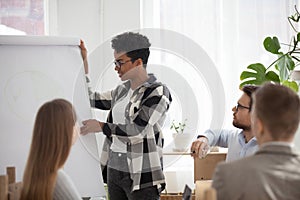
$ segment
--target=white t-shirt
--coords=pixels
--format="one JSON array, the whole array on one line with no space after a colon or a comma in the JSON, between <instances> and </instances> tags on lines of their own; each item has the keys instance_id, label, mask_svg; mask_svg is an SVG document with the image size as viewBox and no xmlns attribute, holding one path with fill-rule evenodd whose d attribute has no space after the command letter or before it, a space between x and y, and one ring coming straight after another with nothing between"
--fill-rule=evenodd
<instances>
[{"instance_id":1,"label":"white t-shirt","mask_svg":"<svg viewBox=\"0 0 300 200\"><path fill-rule=\"evenodd\" d=\"M126 107L128 104L132 95L133 91L131 88L125 97L123 99L116 103L112 110L113 123L116 124L125 124L125 111ZM113 152L127 153L127 148L126 144L121 141L115 136L113 134L112 138L113 138L111 147L110 147Z\"/></svg>"}]
</instances>

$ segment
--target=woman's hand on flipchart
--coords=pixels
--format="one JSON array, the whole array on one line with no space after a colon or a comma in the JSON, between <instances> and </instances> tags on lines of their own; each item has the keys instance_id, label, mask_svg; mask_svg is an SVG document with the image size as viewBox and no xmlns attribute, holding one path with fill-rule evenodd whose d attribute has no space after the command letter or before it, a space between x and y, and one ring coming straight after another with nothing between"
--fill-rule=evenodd
<instances>
[{"instance_id":1,"label":"woman's hand on flipchart","mask_svg":"<svg viewBox=\"0 0 300 200\"><path fill-rule=\"evenodd\" d=\"M104 123L102 122L100 122L94 119L88 119L90 120L86 120L82 122L83 126L80 129L80 133L83 135L85 135L89 133L99 132L103 130L102 129Z\"/></svg>"},{"instance_id":2,"label":"woman's hand on flipchart","mask_svg":"<svg viewBox=\"0 0 300 200\"><path fill-rule=\"evenodd\" d=\"M79 46L81 50L81 53L84 65L85 74L88 74L88 70L89 72L88 67L87 54L87 50L86 48L83 40L80 40L80 46Z\"/></svg>"}]
</instances>

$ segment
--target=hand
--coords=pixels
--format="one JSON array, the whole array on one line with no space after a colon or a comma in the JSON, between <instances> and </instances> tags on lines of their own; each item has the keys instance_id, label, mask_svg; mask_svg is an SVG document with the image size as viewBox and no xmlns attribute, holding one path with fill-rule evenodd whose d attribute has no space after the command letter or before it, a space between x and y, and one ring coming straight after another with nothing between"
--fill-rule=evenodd
<instances>
[{"instance_id":1,"label":"hand","mask_svg":"<svg viewBox=\"0 0 300 200\"><path fill-rule=\"evenodd\" d=\"M102 131L103 123L98 121L94 119L88 119L90 120L82 121L83 125L80 129L80 133L83 135L87 135L86 134L94 132L98 132Z\"/></svg>"},{"instance_id":2,"label":"hand","mask_svg":"<svg viewBox=\"0 0 300 200\"><path fill-rule=\"evenodd\" d=\"M87 50L83 41L84 40L80 40L80 45L81 53L84 65L85 74L88 74L89 70L88 69L87 54Z\"/></svg>"},{"instance_id":3,"label":"hand","mask_svg":"<svg viewBox=\"0 0 300 200\"><path fill-rule=\"evenodd\" d=\"M208 139L206 137L202 136L203 137L200 137L195 141L192 143L191 150L192 154L191 154L194 158L198 157L200 158L204 158L206 156L210 149L210 147L208 143Z\"/></svg>"}]
</instances>

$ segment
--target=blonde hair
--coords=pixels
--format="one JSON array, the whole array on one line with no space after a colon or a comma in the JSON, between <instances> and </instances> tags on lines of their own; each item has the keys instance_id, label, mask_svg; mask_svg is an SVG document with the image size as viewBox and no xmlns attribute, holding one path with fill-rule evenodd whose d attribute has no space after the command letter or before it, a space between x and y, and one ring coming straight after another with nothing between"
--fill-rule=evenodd
<instances>
[{"instance_id":1,"label":"blonde hair","mask_svg":"<svg viewBox=\"0 0 300 200\"><path fill-rule=\"evenodd\" d=\"M48 102L41 106L36 116L29 155L26 166L23 178L23 186L21 194L21 200L30 199L35 199L52 200L52 196L56 181L57 172L64 164L70 152L71 146L72 146L73 130L76 120L76 116L71 103L63 99L55 99L55 100Z\"/></svg>"}]
</instances>

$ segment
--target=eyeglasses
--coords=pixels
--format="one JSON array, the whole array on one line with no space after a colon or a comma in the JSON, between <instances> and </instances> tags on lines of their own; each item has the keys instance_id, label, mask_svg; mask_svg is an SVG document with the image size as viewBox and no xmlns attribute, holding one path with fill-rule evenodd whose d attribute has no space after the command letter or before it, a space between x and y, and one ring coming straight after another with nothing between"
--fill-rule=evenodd
<instances>
[{"instance_id":1,"label":"eyeglasses","mask_svg":"<svg viewBox=\"0 0 300 200\"><path fill-rule=\"evenodd\" d=\"M132 62L132 59L122 62L119 60L115 60L114 63L116 67L121 68L121 66L128 62Z\"/></svg>"},{"instance_id":2,"label":"eyeglasses","mask_svg":"<svg viewBox=\"0 0 300 200\"><path fill-rule=\"evenodd\" d=\"M235 107L237 112L239 109L239 108L248 109L250 110L250 107L247 107L242 105L238 103L237 104Z\"/></svg>"}]
</instances>

